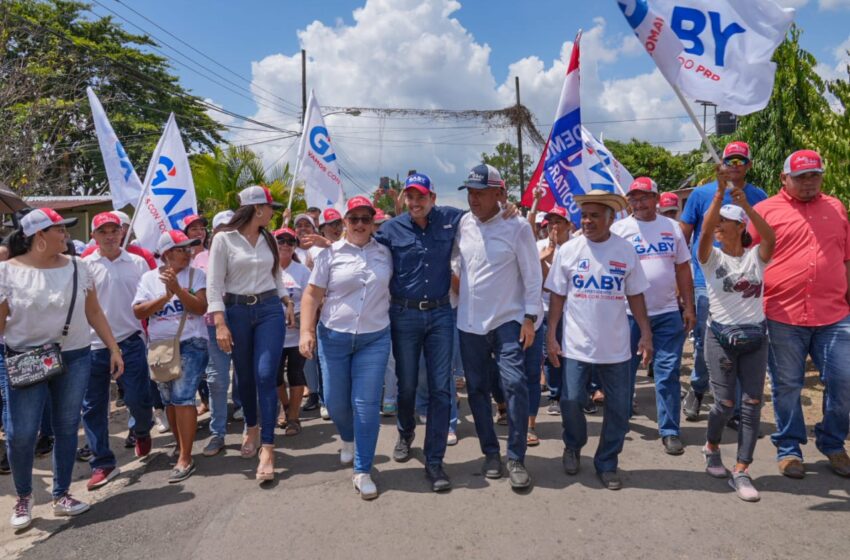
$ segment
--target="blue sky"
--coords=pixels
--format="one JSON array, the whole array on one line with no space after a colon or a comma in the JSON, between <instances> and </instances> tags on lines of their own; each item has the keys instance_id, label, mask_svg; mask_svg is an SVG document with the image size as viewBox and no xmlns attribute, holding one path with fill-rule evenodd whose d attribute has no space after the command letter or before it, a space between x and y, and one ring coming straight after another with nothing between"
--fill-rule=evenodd
<instances>
[{"instance_id":1,"label":"blue sky","mask_svg":"<svg viewBox=\"0 0 850 560\"><path fill-rule=\"evenodd\" d=\"M369 0L371 10L357 22L352 12L368 3L364 0L264 1L98 0L92 11L105 15L111 9L240 85L235 94L179 64L172 65L184 85L196 94L230 110L285 127L298 126L292 117L300 103L300 48L306 44L312 59L308 67L308 82L325 105L394 106L448 108L497 108L512 103L514 73L522 75L523 98L541 123L550 122L559 90L557 62L565 57L564 46L583 27L583 105L594 103L605 87L641 88L650 108L620 106L610 100L590 106L586 118L602 124L612 120L635 121L597 125L607 137L636 137L680 151L692 148L695 132L688 130L668 91L655 90L649 77L655 68L647 55L629 48L631 33L614 0L583 2L575 0L465 0L454 6L450 0L427 0L449 10L445 17L434 15L412 20L407 9L420 3L409 0ZM378 175L402 173L411 166L430 171L442 183L456 181L481 152L516 135L511 131L480 128L461 135L463 123L406 122L364 117L331 118L328 123L337 144L346 155L340 159L361 189L376 184ZM822 62L822 73L833 77L840 68L836 49L850 46L850 0L782 0L782 4L798 7L797 22L804 32L802 44ZM291 141L265 143L257 147L267 162L292 161ZM243 81L209 62L132 12L129 6L248 81ZM418 33L435 34L440 58L408 52ZM269 134L240 132L231 137L235 143L249 143L269 138ZM648 114L670 117L669 126L642 123ZM464 156L459 146L440 153L435 144L469 143ZM390 66L394 53L401 62L409 55L410 66ZM440 72L424 66L423 60L446 65ZM180 56L165 47L164 53L180 61ZM139 29L116 17L131 32ZM444 131L422 133L424 126ZM226 118L225 125L245 125Z\"/></svg>"}]
</instances>

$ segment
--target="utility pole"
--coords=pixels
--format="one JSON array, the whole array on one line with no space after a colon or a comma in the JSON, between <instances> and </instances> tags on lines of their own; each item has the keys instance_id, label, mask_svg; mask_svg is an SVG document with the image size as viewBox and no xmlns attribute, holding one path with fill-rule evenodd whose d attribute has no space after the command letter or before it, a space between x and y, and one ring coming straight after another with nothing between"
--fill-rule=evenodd
<instances>
[{"instance_id":1,"label":"utility pole","mask_svg":"<svg viewBox=\"0 0 850 560\"><path fill-rule=\"evenodd\" d=\"M523 160L522 135L522 123L521 119L517 118L517 131L518 153L519 160L520 192L521 194L525 188L525 182ZM517 116L519 117L521 108L520 97L520 85L518 75L515 80L517 107Z\"/></svg>"},{"instance_id":2,"label":"utility pole","mask_svg":"<svg viewBox=\"0 0 850 560\"><path fill-rule=\"evenodd\" d=\"M301 49L302 75L302 110L301 123L303 124L306 112L307 104L307 96L306 73L306 51L303 49Z\"/></svg>"}]
</instances>

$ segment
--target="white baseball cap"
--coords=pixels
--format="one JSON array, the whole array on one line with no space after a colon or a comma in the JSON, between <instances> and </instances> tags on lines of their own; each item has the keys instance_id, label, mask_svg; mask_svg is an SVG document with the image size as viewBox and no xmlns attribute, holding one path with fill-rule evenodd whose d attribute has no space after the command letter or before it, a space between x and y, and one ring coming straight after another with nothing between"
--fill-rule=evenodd
<instances>
[{"instance_id":1,"label":"white baseball cap","mask_svg":"<svg viewBox=\"0 0 850 560\"><path fill-rule=\"evenodd\" d=\"M731 220L740 222L747 226L749 220L745 212L740 206L729 204L721 207L720 211L720 215L724 218Z\"/></svg>"},{"instance_id":2,"label":"white baseball cap","mask_svg":"<svg viewBox=\"0 0 850 560\"><path fill-rule=\"evenodd\" d=\"M131 222L130 216L122 211L111 211L111 213L117 216L120 220L122 226L129 226Z\"/></svg>"},{"instance_id":3,"label":"white baseball cap","mask_svg":"<svg viewBox=\"0 0 850 560\"><path fill-rule=\"evenodd\" d=\"M270 190L266 187L257 185L247 187L239 192L240 206L255 205L271 205L274 209L279 209L283 207L282 203L275 202L272 197Z\"/></svg>"},{"instance_id":4,"label":"white baseball cap","mask_svg":"<svg viewBox=\"0 0 850 560\"><path fill-rule=\"evenodd\" d=\"M61 225L72 226L77 223L78 218L63 218L51 208L40 208L30 212L21 218L20 223L24 236L29 237L40 231L44 230L50 227Z\"/></svg>"},{"instance_id":5,"label":"white baseball cap","mask_svg":"<svg viewBox=\"0 0 850 560\"><path fill-rule=\"evenodd\" d=\"M212 220L212 225L213 229L220 227L229 223L233 217L235 213L231 210L226 210L216 213Z\"/></svg>"},{"instance_id":6,"label":"white baseball cap","mask_svg":"<svg viewBox=\"0 0 850 560\"><path fill-rule=\"evenodd\" d=\"M162 233L157 244L157 254L162 255L167 251L173 248L196 246L201 244L200 239L190 239L182 231L176 230L171 230Z\"/></svg>"}]
</instances>

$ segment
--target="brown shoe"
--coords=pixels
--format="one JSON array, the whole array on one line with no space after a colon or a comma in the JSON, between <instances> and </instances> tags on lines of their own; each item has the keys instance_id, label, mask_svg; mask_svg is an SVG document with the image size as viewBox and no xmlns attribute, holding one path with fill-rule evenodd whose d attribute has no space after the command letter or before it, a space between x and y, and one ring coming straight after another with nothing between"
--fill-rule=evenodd
<instances>
[{"instance_id":1,"label":"brown shoe","mask_svg":"<svg viewBox=\"0 0 850 560\"><path fill-rule=\"evenodd\" d=\"M800 479L804 478L805 474L805 469L801 460L796 457L787 457L779 461L778 465L779 471L781 474L789 478Z\"/></svg>"},{"instance_id":2,"label":"brown shoe","mask_svg":"<svg viewBox=\"0 0 850 560\"><path fill-rule=\"evenodd\" d=\"M844 477L850 477L850 458L846 452L846 451L839 452L827 455L832 469L837 475Z\"/></svg>"}]
</instances>

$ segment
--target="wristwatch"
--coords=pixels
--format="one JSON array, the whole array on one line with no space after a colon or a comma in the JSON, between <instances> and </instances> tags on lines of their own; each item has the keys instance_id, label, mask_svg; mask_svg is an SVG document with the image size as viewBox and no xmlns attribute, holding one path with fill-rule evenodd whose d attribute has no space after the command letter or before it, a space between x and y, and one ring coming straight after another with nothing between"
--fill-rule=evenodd
<instances>
[{"instance_id":1,"label":"wristwatch","mask_svg":"<svg viewBox=\"0 0 850 560\"><path fill-rule=\"evenodd\" d=\"M536 315L530 314L526 314L525 313L524 318L529 320L533 323L536 323L538 316Z\"/></svg>"}]
</instances>

